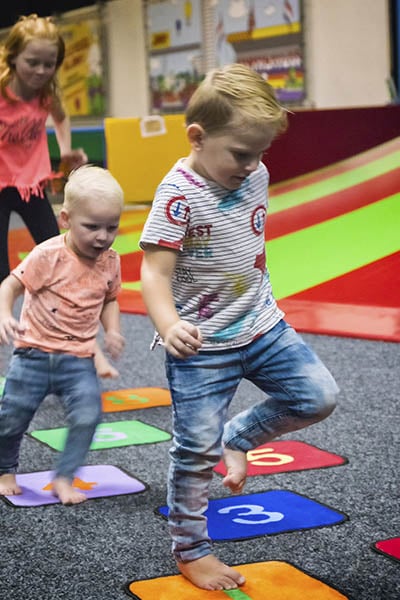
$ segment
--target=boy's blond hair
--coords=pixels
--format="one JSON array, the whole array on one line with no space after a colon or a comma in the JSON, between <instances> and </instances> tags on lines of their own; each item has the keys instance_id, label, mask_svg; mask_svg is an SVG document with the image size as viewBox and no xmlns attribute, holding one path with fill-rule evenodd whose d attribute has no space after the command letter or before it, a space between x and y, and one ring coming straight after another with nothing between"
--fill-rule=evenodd
<instances>
[{"instance_id":1,"label":"boy's blond hair","mask_svg":"<svg viewBox=\"0 0 400 600\"><path fill-rule=\"evenodd\" d=\"M218 133L226 131L233 123L237 126L246 125L270 125L275 128L277 134L283 132L287 126L287 110L280 105L276 99L273 87L260 75L245 65L239 63L235 63L219 69L215 69L209 72L191 97L186 110L186 124L199 123L207 133Z\"/></svg>"},{"instance_id":2,"label":"boy's blond hair","mask_svg":"<svg viewBox=\"0 0 400 600\"><path fill-rule=\"evenodd\" d=\"M84 165L72 171L69 176L64 189L64 199L63 208L71 212L75 207L79 207L86 200L96 197L118 204L122 210L124 202L124 194L120 185L114 177L108 170L101 167L89 164L90 165Z\"/></svg>"}]
</instances>

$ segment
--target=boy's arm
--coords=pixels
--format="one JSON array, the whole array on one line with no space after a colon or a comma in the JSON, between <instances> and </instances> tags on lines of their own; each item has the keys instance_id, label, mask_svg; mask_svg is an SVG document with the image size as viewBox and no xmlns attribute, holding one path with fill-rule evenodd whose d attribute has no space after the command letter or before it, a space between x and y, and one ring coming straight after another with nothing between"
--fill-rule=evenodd
<instances>
[{"instance_id":1,"label":"boy's arm","mask_svg":"<svg viewBox=\"0 0 400 600\"><path fill-rule=\"evenodd\" d=\"M148 244L145 248L141 269L142 294L148 313L163 341L168 352L179 358L185 358L196 354L202 344L202 339L200 329L192 324L180 319L176 309L172 291L171 283L177 259L177 251Z\"/></svg>"},{"instance_id":2,"label":"boy's arm","mask_svg":"<svg viewBox=\"0 0 400 600\"><path fill-rule=\"evenodd\" d=\"M121 353L125 345L125 341L120 332L120 312L117 300L116 299L105 303L100 316L100 320L103 326L105 334L104 341L105 348L113 358L117 358Z\"/></svg>"},{"instance_id":3,"label":"boy's arm","mask_svg":"<svg viewBox=\"0 0 400 600\"><path fill-rule=\"evenodd\" d=\"M23 334L25 330L13 316L13 308L16 300L24 291L24 287L20 280L10 274L2 283L0 287L0 343L9 343L10 339L16 338L19 334Z\"/></svg>"}]
</instances>

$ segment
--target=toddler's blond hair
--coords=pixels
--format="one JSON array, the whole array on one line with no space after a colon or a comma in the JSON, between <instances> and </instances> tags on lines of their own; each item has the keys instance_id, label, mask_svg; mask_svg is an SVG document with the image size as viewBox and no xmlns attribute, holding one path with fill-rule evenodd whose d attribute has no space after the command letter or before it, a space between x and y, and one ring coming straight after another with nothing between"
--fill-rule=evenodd
<instances>
[{"instance_id":1,"label":"toddler's blond hair","mask_svg":"<svg viewBox=\"0 0 400 600\"><path fill-rule=\"evenodd\" d=\"M80 205L88 199L96 197L118 204L122 210L124 202L124 194L120 185L113 175L108 170L98 166L89 164L90 165L84 165L72 171L68 178L67 182L64 189L64 200L63 207L68 211L72 211L75 207Z\"/></svg>"},{"instance_id":2,"label":"toddler's blond hair","mask_svg":"<svg viewBox=\"0 0 400 600\"><path fill-rule=\"evenodd\" d=\"M275 130L276 134L283 132L287 126L287 111L276 99L273 87L260 75L245 65L239 63L235 63L219 69L215 69L209 72L191 97L186 112L186 124L198 123L209 134L224 132L233 125L239 127L243 125L271 125Z\"/></svg>"}]
</instances>

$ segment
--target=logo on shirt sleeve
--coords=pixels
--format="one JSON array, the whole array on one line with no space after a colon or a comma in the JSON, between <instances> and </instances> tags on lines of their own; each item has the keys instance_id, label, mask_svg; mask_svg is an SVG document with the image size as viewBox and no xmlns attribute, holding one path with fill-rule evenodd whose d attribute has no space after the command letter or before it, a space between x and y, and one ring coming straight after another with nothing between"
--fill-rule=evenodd
<instances>
[{"instance_id":1,"label":"logo on shirt sleeve","mask_svg":"<svg viewBox=\"0 0 400 600\"><path fill-rule=\"evenodd\" d=\"M173 224L182 226L187 224L189 217L190 209L184 201L186 200L185 196L178 196L171 198L168 202L165 210L166 212L167 219Z\"/></svg>"}]
</instances>

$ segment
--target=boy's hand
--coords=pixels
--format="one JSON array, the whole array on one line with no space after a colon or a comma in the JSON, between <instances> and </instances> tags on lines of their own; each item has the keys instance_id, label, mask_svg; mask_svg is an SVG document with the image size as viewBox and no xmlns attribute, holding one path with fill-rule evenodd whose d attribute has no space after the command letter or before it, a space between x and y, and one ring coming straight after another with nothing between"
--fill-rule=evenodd
<instances>
[{"instance_id":1,"label":"boy's hand","mask_svg":"<svg viewBox=\"0 0 400 600\"><path fill-rule=\"evenodd\" d=\"M177 358L184 359L197 354L202 345L202 336L199 328L183 320L179 320L170 327L166 333L164 340L165 347L168 352Z\"/></svg>"},{"instance_id":2,"label":"boy's hand","mask_svg":"<svg viewBox=\"0 0 400 600\"><path fill-rule=\"evenodd\" d=\"M25 333L25 328L12 316L7 317L2 317L0 320L0 343L4 343L8 344L12 340L17 337Z\"/></svg>"},{"instance_id":3,"label":"boy's hand","mask_svg":"<svg viewBox=\"0 0 400 600\"><path fill-rule=\"evenodd\" d=\"M105 332L104 341L104 346L106 351L110 354L113 359L118 358L122 352L125 346L125 340L123 336L118 332L114 330L110 330Z\"/></svg>"}]
</instances>

